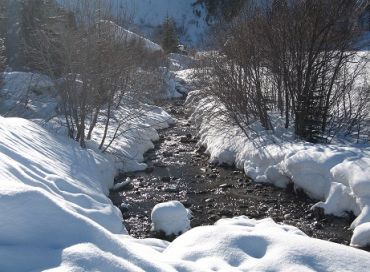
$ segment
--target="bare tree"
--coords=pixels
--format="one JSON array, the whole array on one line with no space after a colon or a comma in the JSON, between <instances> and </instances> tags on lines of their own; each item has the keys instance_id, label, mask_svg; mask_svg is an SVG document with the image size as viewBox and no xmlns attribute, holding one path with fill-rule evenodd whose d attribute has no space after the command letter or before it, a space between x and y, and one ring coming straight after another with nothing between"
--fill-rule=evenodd
<instances>
[{"instance_id":1,"label":"bare tree","mask_svg":"<svg viewBox=\"0 0 370 272\"><path fill-rule=\"evenodd\" d=\"M221 40L221 49L212 62L211 75L215 80L211 87L211 95L217 97L235 122L245 128L254 121L259 121L265 129L271 129L268 110L276 110L285 116L285 127L289 128L293 119L295 135L300 138L311 141L322 141L329 132L328 124L340 117L335 115L335 102L348 99L349 93L353 91L353 85L348 82L349 75L356 76L355 67L362 64L360 59L356 58L357 53L354 49L354 42L360 33L357 24L358 18L367 1L337 0L297 0L293 1L281 0L257 1L249 0L239 17L229 24ZM354 78L349 82L355 82Z\"/></svg>"},{"instance_id":2,"label":"bare tree","mask_svg":"<svg viewBox=\"0 0 370 272\"><path fill-rule=\"evenodd\" d=\"M146 48L144 40L125 30L112 21L111 6L104 1L77 1L70 9L75 13L65 12L62 17L63 27L59 28L57 35L41 27L33 33L36 43L31 51L35 56L34 60L49 73L56 80L59 76L52 67L53 59L57 56L62 60L58 66L62 80L59 80L59 94L61 98L61 111L64 115L65 122L69 136L79 142L81 146L85 147L85 141L93 138L95 128L99 123L99 135L100 139L94 138L98 142L100 150L106 150L111 143L124 127L125 121L118 113L124 106L137 107L140 103L130 103L141 96L142 89L137 90L138 82L143 81L144 75L155 69L162 56L156 52L152 52ZM134 114L143 114L139 110ZM116 136L111 137L111 133Z\"/></svg>"}]
</instances>

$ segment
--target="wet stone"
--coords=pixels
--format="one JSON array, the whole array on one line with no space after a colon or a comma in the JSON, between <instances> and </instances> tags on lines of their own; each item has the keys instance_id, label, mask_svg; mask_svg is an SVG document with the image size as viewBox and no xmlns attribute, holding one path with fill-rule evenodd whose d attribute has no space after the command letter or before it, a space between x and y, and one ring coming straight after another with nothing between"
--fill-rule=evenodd
<instances>
[{"instance_id":1,"label":"wet stone","mask_svg":"<svg viewBox=\"0 0 370 272\"><path fill-rule=\"evenodd\" d=\"M229 184L224 183L226 184L221 184L219 187L223 189L230 188L232 188L232 186L233 185Z\"/></svg>"},{"instance_id":2,"label":"wet stone","mask_svg":"<svg viewBox=\"0 0 370 272\"><path fill-rule=\"evenodd\" d=\"M167 183L171 182L171 177L167 176L163 177L162 176L161 181Z\"/></svg>"}]
</instances>

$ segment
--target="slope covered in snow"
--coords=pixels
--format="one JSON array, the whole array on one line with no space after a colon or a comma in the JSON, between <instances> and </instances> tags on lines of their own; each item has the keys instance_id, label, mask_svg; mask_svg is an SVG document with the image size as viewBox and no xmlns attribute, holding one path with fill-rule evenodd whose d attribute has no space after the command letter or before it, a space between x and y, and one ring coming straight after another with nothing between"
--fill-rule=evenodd
<instances>
[{"instance_id":1,"label":"slope covered in snow","mask_svg":"<svg viewBox=\"0 0 370 272\"><path fill-rule=\"evenodd\" d=\"M111 21L101 21L100 24L105 27L107 31L111 31L116 34L116 38L125 42L137 42L142 43L143 47L147 50L152 53L157 52L162 52L163 50L160 45L157 44L147 39L120 26L119 26Z\"/></svg>"},{"instance_id":2,"label":"slope covered in snow","mask_svg":"<svg viewBox=\"0 0 370 272\"><path fill-rule=\"evenodd\" d=\"M167 16L172 18L175 22L177 27L181 30L180 37L181 41L188 44L197 44L201 42L204 35L208 28L206 20L207 12L205 8L200 5L192 5L197 1L193 0L107 0L107 6L112 6L112 12L113 16L132 18L133 24L137 27L150 38L152 38L156 28L162 24ZM74 7L75 0L56 0L61 4L67 7Z\"/></svg>"},{"instance_id":3,"label":"slope covered in snow","mask_svg":"<svg viewBox=\"0 0 370 272\"><path fill-rule=\"evenodd\" d=\"M126 8L133 17L135 23L146 31L150 33L153 29L162 24L166 17L167 16L173 18L176 23L176 25L184 31L181 36L182 42L195 43L200 42L208 26L205 20L207 14L205 9L200 6L192 6L197 1L193 0L120 0L120 8L125 9Z\"/></svg>"},{"instance_id":4,"label":"slope covered in snow","mask_svg":"<svg viewBox=\"0 0 370 272\"><path fill-rule=\"evenodd\" d=\"M136 240L127 235L122 223L122 218L119 211L106 196L108 189L113 183L115 170L110 159L92 150L83 150L75 142L51 133L30 121L22 119L0 117L0 175L1 179L0 188L0 271L37 271L50 269L55 271L211 271L215 269L232 270L267 270L272 267L278 271L314 271L318 269L328 271L366 271L370 264L369 253L344 246L309 238L296 228L277 224L269 219L258 221L243 217L219 221L215 226L194 228L171 243L154 239Z\"/></svg>"}]
</instances>

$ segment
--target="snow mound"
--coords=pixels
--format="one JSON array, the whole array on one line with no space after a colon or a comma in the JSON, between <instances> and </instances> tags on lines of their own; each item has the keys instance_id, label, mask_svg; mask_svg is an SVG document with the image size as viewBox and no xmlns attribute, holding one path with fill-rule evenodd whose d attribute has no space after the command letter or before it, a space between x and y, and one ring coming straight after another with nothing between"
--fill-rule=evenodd
<instances>
[{"instance_id":1,"label":"snow mound","mask_svg":"<svg viewBox=\"0 0 370 272\"><path fill-rule=\"evenodd\" d=\"M4 80L3 85L0 91L0 114L12 117L17 116L27 118L40 118L47 119L55 115L57 106L55 85L51 79L47 76L35 73L27 72L8 72L3 74Z\"/></svg>"},{"instance_id":2,"label":"snow mound","mask_svg":"<svg viewBox=\"0 0 370 272\"><path fill-rule=\"evenodd\" d=\"M197 227L180 236L171 244L167 248L163 253L170 259L181 259L198 265L197 271L270 271L273 267L273 271L367 271L370 262L369 258L370 254L360 250L320 240L310 238L295 227L277 224L271 219L256 220L245 217L238 217L231 219L222 219L212 226Z\"/></svg>"},{"instance_id":3,"label":"snow mound","mask_svg":"<svg viewBox=\"0 0 370 272\"><path fill-rule=\"evenodd\" d=\"M167 235L178 235L184 233L190 229L190 222L189 218L191 213L185 208L181 202L177 201L171 201L169 202L161 203L156 205L153 209L151 214L152 226L152 231L163 231Z\"/></svg>"},{"instance_id":4,"label":"snow mound","mask_svg":"<svg viewBox=\"0 0 370 272\"><path fill-rule=\"evenodd\" d=\"M163 50L161 46L143 37L118 25L111 21L101 21L100 24L101 24L109 30L116 34L117 38L123 41L130 42L141 42L146 50L153 53L156 52L162 52Z\"/></svg>"},{"instance_id":5,"label":"snow mound","mask_svg":"<svg viewBox=\"0 0 370 272\"><path fill-rule=\"evenodd\" d=\"M210 97L202 97L202 91L194 91L189 93L186 104L193 113L191 118L198 128L200 139L198 144L206 147L206 151L210 156L210 161L214 163L235 165L239 168L244 170L247 176L258 182L272 183L276 186L284 188L290 183L294 183L295 188L302 188L311 198L321 201L312 208L319 207L324 209L326 214L332 214L338 216L345 216L347 212L352 212L358 217L350 226L355 229L362 224L370 222L370 147L366 145L349 146L336 144L324 145L295 141L292 136L292 132L284 128L283 123L278 116L271 116L275 134L266 131L257 123L253 124L250 135L246 136L240 127L233 125L233 121L223 115L219 105L215 106L215 101ZM370 232L366 233L370 238Z\"/></svg>"}]
</instances>

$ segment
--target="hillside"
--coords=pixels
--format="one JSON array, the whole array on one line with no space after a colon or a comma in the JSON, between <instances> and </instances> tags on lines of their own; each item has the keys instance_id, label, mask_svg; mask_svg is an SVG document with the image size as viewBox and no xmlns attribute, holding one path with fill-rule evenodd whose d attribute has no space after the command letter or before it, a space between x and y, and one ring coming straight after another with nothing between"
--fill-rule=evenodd
<instances>
[{"instance_id":1,"label":"hillside","mask_svg":"<svg viewBox=\"0 0 370 272\"><path fill-rule=\"evenodd\" d=\"M145 34L149 38L155 40L155 33L157 29L162 23L167 16L171 17L175 21L177 26L179 29L181 42L191 45L200 44L208 27L206 20L207 12L205 8L201 5L193 5L196 0L143 0L139 1L133 0L109 0L111 5L113 16L125 17L129 17L133 23L131 27L141 34ZM73 6L76 0L58 0L56 1L65 6Z\"/></svg>"}]
</instances>

